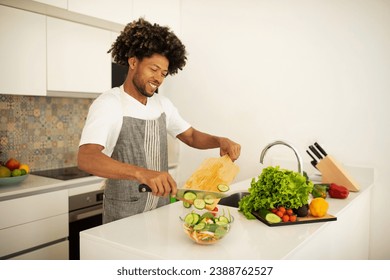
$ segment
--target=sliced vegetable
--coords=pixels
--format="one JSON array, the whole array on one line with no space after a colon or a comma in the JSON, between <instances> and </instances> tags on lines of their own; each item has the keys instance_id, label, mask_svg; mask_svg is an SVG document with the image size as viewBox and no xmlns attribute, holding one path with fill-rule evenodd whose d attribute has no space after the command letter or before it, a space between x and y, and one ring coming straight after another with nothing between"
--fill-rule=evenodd
<instances>
[{"instance_id":1,"label":"sliced vegetable","mask_svg":"<svg viewBox=\"0 0 390 280\"><path fill-rule=\"evenodd\" d=\"M230 223L234 220L229 211L229 216L222 215L218 217L214 217L213 213L206 212L201 215L193 212L186 215L184 219L184 229L188 236L192 239L198 243L203 244L211 244L216 242L227 234L230 228Z\"/></svg>"},{"instance_id":2,"label":"sliced vegetable","mask_svg":"<svg viewBox=\"0 0 390 280\"><path fill-rule=\"evenodd\" d=\"M183 198L188 201L191 201L196 199L197 198L196 193L195 193L191 191L188 191L184 193Z\"/></svg>"},{"instance_id":3,"label":"sliced vegetable","mask_svg":"<svg viewBox=\"0 0 390 280\"><path fill-rule=\"evenodd\" d=\"M187 201L183 201L183 205L185 208L189 208L193 205Z\"/></svg>"},{"instance_id":4,"label":"sliced vegetable","mask_svg":"<svg viewBox=\"0 0 390 280\"><path fill-rule=\"evenodd\" d=\"M194 218L193 217L192 213L190 213L186 215L184 219L185 224L188 225L192 225L193 223Z\"/></svg>"},{"instance_id":5,"label":"sliced vegetable","mask_svg":"<svg viewBox=\"0 0 390 280\"><path fill-rule=\"evenodd\" d=\"M219 184L217 187L218 190L222 192L225 192L229 190L230 188L228 185L224 184Z\"/></svg>"},{"instance_id":6,"label":"sliced vegetable","mask_svg":"<svg viewBox=\"0 0 390 280\"><path fill-rule=\"evenodd\" d=\"M215 197L211 194L209 194L205 196L204 199L205 203L209 205L213 204L215 201Z\"/></svg>"},{"instance_id":7,"label":"sliced vegetable","mask_svg":"<svg viewBox=\"0 0 390 280\"><path fill-rule=\"evenodd\" d=\"M261 209L258 212L262 218L264 218L267 222L272 223L278 223L282 221L281 217L280 217L274 213L273 213L267 209L263 209L265 208Z\"/></svg>"},{"instance_id":8,"label":"sliced vegetable","mask_svg":"<svg viewBox=\"0 0 390 280\"><path fill-rule=\"evenodd\" d=\"M198 210L203 210L205 208L206 204L205 200L204 199L196 198L193 203L194 203L195 208L200 209Z\"/></svg>"}]
</instances>

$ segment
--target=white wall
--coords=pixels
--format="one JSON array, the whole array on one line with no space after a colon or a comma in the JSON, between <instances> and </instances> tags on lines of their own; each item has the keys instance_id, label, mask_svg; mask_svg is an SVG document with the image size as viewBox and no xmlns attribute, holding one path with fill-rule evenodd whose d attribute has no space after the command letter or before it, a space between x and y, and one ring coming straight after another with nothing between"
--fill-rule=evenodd
<instances>
[{"instance_id":1,"label":"white wall","mask_svg":"<svg viewBox=\"0 0 390 280\"><path fill-rule=\"evenodd\" d=\"M242 145L242 155L237 162L241 169L237 180L258 176L262 167L259 162L260 153L265 145L276 139L285 139L297 147L305 161L311 160L305 152L308 145L317 140L330 153L343 164L376 167L377 175L372 204L371 259L390 259L390 220L386 215L390 193L387 159L390 155L390 114L388 109L390 104L390 1L370 0L298 0L294 1L282 0L229 0L181 0L181 38L189 51L187 67L181 73L166 80L165 91L186 119L202 131L229 137ZM179 183L183 183L197 167L204 158L218 156L218 150L200 151L182 146ZM290 150L281 146L272 148L266 158L277 157L294 158Z\"/></svg>"}]
</instances>

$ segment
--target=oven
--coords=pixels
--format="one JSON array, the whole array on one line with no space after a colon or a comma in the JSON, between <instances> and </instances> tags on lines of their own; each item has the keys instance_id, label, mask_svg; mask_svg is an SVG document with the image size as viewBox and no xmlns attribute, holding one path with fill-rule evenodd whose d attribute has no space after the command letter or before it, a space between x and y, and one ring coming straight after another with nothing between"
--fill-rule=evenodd
<instances>
[{"instance_id":1,"label":"oven","mask_svg":"<svg viewBox=\"0 0 390 280\"><path fill-rule=\"evenodd\" d=\"M104 190L98 190L71 196L69 196L69 260L80 260L80 251L79 233L84 230L101 225L102 225L103 200Z\"/></svg>"}]
</instances>

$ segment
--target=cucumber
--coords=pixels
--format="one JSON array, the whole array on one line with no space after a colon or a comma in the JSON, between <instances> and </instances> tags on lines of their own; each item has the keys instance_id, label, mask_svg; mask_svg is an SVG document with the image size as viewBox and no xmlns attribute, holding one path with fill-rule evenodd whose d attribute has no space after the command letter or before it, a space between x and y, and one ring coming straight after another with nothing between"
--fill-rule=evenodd
<instances>
[{"instance_id":1,"label":"cucumber","mask_svg":"<svg viewBox=\"0 0 390 280\"><path fill-rule=\"evenodd\" d=\"M204 229L206 224L203 222L201 222L197 224L193 227L193 229L198 231Z\"/></svg>"},{"instance_id":2,"label":"cucumber","mask_svg":"<svg viewBox=\"0 0 390 280\"><path fill-rule=\"evenodd\" d=\"M194 224L193 223L194 218L193 217L192 213L190 213L186 215L184 219L185 224L190 225Z\"/></svg>"},{"instance_id":3,"label":"cucumber","mask_svg":"<svg viewBox=\"0 0 390 280\"><path fill-rule=\"evenodd\" d=\"M184 201L183 200L183 205L185 208L189 208L193 205L189 203L190 202Z\"/></svg>"},{"instance_id":4,"label":"cucumber","mask_svg":"<svg viewBox=\"0 0 390 280\"><path fill-rule=\"evenodd\" d=\"M228 218L224 216L220 216L218 219L219 223L226 224L228 224L229 223L229 219Z\"/></svg>"},{"instance_id":5,"label":"cucumber","mask_svg":"<svg viewBox=\"0 0 390 280\"><path fill-rule=\"evenodd\" d=\"M258 212L262 218L263 218L268 222L272 224L274 223L278 223L282 221L282 219L280 217L266 209L260 209Z\"/></svg>"},{"instance_id":6,"label":"cucumber","mask_svg":"<svg viewBox=\"0 0 390 280\"><path fill-rule=\"evenodd\" d=\"M200 219L200 215L196 213L192 213L193 219L192 225L193 224L194 225L198 223Z\"/></svg>"},{"instance_id":7,"label":"cucumber","mask_svg":"<svg viewBox=\"0 0 390 280\"><path fill-rule=\"evenodd\" d=\"M197 198L193 201L195 202L193 203L195 207L196 208L200 210L203 210L205 208L206 204L204 200L204 199Z\"/></svg>"},{"instance_id":8,"label":"cucumber","mask_svg":"<svg viewBox=\"0 0 390 280\"><path fill-rule=\"evenodd\" d=\"M228 185L224 184L219 184L217 187L218 190L222 192L225 192L229 190L230 189Z\"/></svg>"},{"instance_id":9,"label":"cucumber","mask_svg":"<svg viewBox=\"0 0 390 280\"><path fill-rule=\"evenodd\" d=\"M213 195L209 194L205 196L204 199L205 203L209 205L213 204L215 200L215 197Z\"/></svg>"},{"instance_id":10,"label":"cucumber","mask_svg":"<svg viewBox=\"0 0 390 280\"><path fill-rule=\"evenodd\" d=\"M184 193L183 198L188 201L191 201L196 199L197 197L195 193L191 191L188 191Z\"/></svg>"}]
</instances>

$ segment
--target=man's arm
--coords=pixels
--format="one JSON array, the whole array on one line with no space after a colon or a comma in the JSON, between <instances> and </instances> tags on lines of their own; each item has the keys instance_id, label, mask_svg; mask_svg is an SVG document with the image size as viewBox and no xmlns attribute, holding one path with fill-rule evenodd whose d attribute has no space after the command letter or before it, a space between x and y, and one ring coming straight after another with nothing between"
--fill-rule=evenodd
<instances>
[{"instance_id":1,"label":"man's arm","mask_svg":"<svg viewBox=\"0 0 390 280\"><path fill-rule=\"evenodd\" d=\"M104 148L103 146L95 144L85 144L79 147L78 156L78 167L83 170L97 176L105 178L116 179L136 180L149 186L150 186L154 195L165 196L169 194L176 195L176 183L168 172L159 172L140 167L115 160L106 155L102 152Z\"/></svg>"},{"instance_id":2,"label":"man's arm","mask_svg":"<svg viewBox=\"0 0 390 280\"><path fill-rule=\"evenodd\" d=\"M201 149L205 149L220 148L220 155L222 156L228 154L230 158L234 161L240 156L241 146L228 138L216 136L201 132L197 130L192 127L177 136L177 138L189 146L194 148Z\"/></svg>"}]
</instances>

